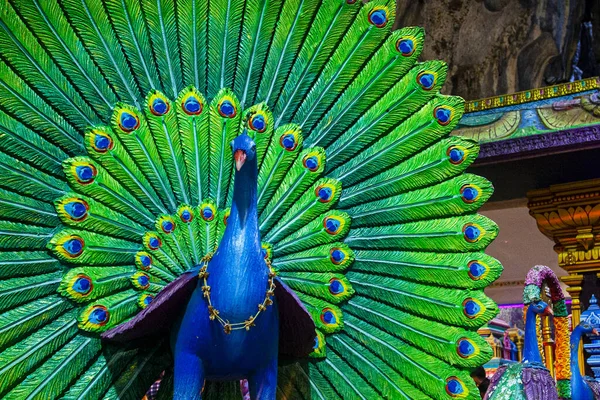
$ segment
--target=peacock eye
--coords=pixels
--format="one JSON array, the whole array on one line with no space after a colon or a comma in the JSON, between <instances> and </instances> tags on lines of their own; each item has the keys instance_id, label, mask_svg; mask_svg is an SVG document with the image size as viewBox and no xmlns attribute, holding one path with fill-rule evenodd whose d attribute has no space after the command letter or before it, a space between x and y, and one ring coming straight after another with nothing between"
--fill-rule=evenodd
<instances>
[{"instance_id":1,"label":"peacock eye","mask_svg":"<svg viewBox=\"0 0 600 400\"><path fill-rule=\"evenodd\" d=\"M251 148L251 149L254 153L256 151L256 147L254 144Z\"/></svg>"}]
</instances>

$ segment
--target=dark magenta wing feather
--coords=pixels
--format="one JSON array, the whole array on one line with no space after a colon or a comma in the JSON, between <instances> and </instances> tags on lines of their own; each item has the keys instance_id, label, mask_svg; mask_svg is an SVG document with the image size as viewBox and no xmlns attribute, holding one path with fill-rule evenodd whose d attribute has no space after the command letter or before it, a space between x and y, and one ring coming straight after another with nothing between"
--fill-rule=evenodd
<instances>
[{"instance_id":1,"label":"dark magenta wing feather","mask_svg":"<svg viewBox=\"0 0 600 400\"><path fill-rule=\"evenodd\" d=\"M280 321L279 326L279 351L280 355L291 357L306 357L312 352L316 337L315 324L310 314L295 293L284 283L280 280L276 278L276 283L275 296L277 301Z\"/></svg>"},{"instance_id":2,"label":"dark magenta wing feather","mask_svg":"<svg viewBox=\"0 0 600 400\"><path fill-rule=\"evenodd\" d=\"M130 320L118 326L103 333L101 336L106 341L122 343L163 334L168 330L185 307L197 285L198 279L197 271L189 271L167 285L154 299L151 304Z\"/></svg>"},{"instance_id":3,"label":"dark magenta wing feather","mask_svg":"<svg viewBox=\"0 0 600 400\"><path fill-rule=\"evenodd\" d=\"M506 370L507 366L505 365L501 365L503 366L499 366L494 374L490 379L490 383L487 391L484 397L484 400L488 400L489 397L493 390L498 384L498 383L504 374Z\"/></svg>"}]
</instances>

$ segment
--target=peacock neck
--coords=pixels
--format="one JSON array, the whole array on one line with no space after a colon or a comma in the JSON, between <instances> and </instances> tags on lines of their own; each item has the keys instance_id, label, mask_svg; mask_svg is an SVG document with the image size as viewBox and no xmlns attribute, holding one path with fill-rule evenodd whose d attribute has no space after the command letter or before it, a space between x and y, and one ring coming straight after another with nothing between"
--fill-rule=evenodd
<instances>
[{"instance_id":1,"label":"peacock neck","mask_svg":"<svg viewBox=\"0 0 600 400\"><path fill-rule=\"evenodd\" d=\"M578 353L583 331L581 327L577 326L573 331L570 338L570 356L571 378L571 388L573 399L593 399L591 392L587 385L584 381L579 368L579 360Z\"/></svg>"},{"instance_id":2,"label":"peacock neck","mask_svg":"<svg viewBox=\"0 0 600 400\"><path fill-rule=\"evenodd\" d=\"M526 315L525 335L523 355L523 362L527 362L531 363L536 362L541 363L541 357L538 345L537 330L536 315L533 311L533 307L529 306Z\"/></svg>"}]
</instances>

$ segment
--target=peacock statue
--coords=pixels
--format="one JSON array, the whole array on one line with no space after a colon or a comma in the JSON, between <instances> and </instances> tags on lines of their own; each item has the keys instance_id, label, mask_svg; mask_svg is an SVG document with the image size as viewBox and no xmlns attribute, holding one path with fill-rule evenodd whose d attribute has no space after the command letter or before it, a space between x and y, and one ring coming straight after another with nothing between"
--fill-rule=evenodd
<instances>
[{"instance_id":1,"label":"peacock statue","mask_svg":"<svg viewBox=\"0 0 600 400\"><path fill-rule=\"evenodd\" d=\"M598 382L586 376L582 376L579 366L579 350L583 335L588 334L598 335L598 331L590 324L588 322L582 321L572 332L570 340L571 358L571 399L576 400L591 400L600 399L600 386Z\"/></svg>"},{"instance_id":2,"label":"peacock statue","mask_svg":"<svg viewBox=\"0 0 600 400\"><path fill-rule=\"evenodd\" d=\"M176 399L240 398L240 379L247 383L251 399L479 399L468 371L491 358L491 349L475 331L497 314L497 307L482 291L502 273L501 264L483 252L497 234L497 225L476 212L494 190L488 180L463 172L478 156L478 143L451 134L465 108L461 98L439 94L448 69L442 61L420 61L424 31L412 26L393 31L394 1L318 0L8 0L0 2L0 397L6 399L141 399L152 383L163 375L159 396Z\"/></svg>"},{"instance_id":3,"label":"peacock statue","mask_svg":"<svg viewBox=\"0 0 600 400\"><path fill-rule=\"evenodd\" d=\"M558 398L570 398L569 346L568 315L564 297L557 277L549 267L537 265L528 272L525 282L524 296L525 314L525 327L524 344L521 362L499 367L491 379L489 388L484 400L558 400ZM544 364L540 351L538 317L552 315L555 327L556 343L555 351L556 355L555 367L557 382ZM542 298L548 293L553 308Z\"/></svg>"}]
</instances>

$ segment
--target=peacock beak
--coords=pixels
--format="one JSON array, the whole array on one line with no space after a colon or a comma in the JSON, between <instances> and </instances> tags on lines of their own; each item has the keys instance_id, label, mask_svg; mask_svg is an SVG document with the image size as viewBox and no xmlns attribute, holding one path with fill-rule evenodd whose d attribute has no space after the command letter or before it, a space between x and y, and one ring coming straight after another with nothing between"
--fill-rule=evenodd
<instances>
[{"instance_id":1,"label":"peacock beak","mask_svg":"<svg viewBox=\"0 0 600 400\"><path fill-rule=\"evenodd\" d=\"M594 335L598 335L599 333L597 329L595 328L593 328L591 333Z\"/></svg>"},{"instance_id":2,"label":"peacock beak","mask_svg":"<svg viewBox=\"0 0 600 400\"><path fill-rule=\"evenodd\" d=\"M237 150L236 150L234 154L235 166L237 171L240 171L246 160L246 154L243 150L239 149Z\"/></svg>"},{"instance_id":3,"label":"peacock beak","mask_svg":"<svg viewBox=\"0 0 600 400\"><path fill-rule=\"evenodd\" d=\"M547 316L551 316L555 315L553 313L552 307L551 309L550 306L547 306L544 311L542 315Z\"/></svg>"}]
</instances>

